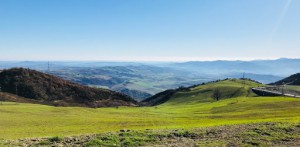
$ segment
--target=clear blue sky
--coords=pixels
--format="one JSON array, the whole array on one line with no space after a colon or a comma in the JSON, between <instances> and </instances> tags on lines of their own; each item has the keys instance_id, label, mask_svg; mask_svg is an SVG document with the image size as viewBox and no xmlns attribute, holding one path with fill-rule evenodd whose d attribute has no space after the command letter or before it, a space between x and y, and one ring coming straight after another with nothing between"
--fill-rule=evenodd
<instances>
[{"instance_id":1,"label":"clear blue sky","mask_svg":"<svg viewBox=\"0 0 300 147\"><path fill-rule=\"evenodd\" d=\"M300 58L300 0L0 0L0 60L99 60L160 61L234 59L248 60L253 59L270 59L283 57L294 58Z\"/></svg>"}]
</instances>

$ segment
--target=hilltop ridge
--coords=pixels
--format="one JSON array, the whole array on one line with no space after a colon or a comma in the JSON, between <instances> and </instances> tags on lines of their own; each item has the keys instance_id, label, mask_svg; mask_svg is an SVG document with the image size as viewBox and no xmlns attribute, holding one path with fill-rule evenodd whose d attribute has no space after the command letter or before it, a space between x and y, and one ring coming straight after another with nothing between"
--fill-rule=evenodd
<instances>
[{"instance_id":1,"label":"hilltop ridge","mask_svg":"<svg viewBox=\"0 0 300 147\"><path fill-rule=\"evenodd\" d=\"M89 86L84 86L47 74L37 71L29 69L19 68L11 68L13 69L3 70L0 74L0 82L1 90L8 93L17 95L25 98L34 100L44 104L59 106L75 106L98 107L121 106L134 106L137 102L130 97L126 95L120 93L105 89L88 87Z\"/></svg>"},{"instance_id":2,"label":"hilltop ridge","mask_svg":"<svg viewBox=\"0 0 300 147\"><path fill-rule=\"evenodd\" d=\"M276 82L270 84L273 85L280 85L284 84L289 85L300 85L300 73L295 73L297 74L294 74L290 76Z\"/></svg>"},{"instance_id":3,"label":"hilltop ridge","mask_svg":"<svg viewBox=\"0 0 300 147\"><path fill-rule=\"evenodd\" d=\"M249 79L242 80L244 79L225 79L223 80L219 80L192 86L188 87L181 87L177 89L171 89L164 91L146 99L141 102L141 105L152 106L168 103L169 104L171 103L175 105L180 104L205 102L209 102L216 101L213 97L213 95L217 90L219 97L220 100L225 99L237 97L242 97L252 96L254 95L250 88L260 86L263 84Z\"/></svg>"}]
</instances>

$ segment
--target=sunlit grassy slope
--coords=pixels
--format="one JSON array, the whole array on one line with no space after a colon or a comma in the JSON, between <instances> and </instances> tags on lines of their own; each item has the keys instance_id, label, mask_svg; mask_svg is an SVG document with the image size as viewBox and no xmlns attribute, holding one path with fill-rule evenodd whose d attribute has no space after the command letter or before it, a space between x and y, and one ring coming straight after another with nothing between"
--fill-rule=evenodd
<instances>
[{"instance_id":1,"label":"sunlit grassy slope","mask_svg":"<svg viewBox=\"0 0 300 147\"><path fill-rule=\"evenodd\" d=\"M245 80L231 79L227 79L229 80L224 80L203 85L192 88L191 87L188 91L178 92L174 95L173 96L165 105L179 105L192 104L196 104L208 102L212 102L216 101L212 98L213 91L218 88L221 94L221 99L225 99L237 97L251 97L255 95L249 89L252 87L257 87L262 85L251 81Z\"/></svg>"},{"instance_id":2,"label":"sunlit grassy slope","mask_svg":"<svg viewBox=\"0 0 300 147\"><path fill-rule=\"evenodd\" d=\"M295 98L277 97L257 97L247 91L249 87L259 86L259 84L247 81L244 88L241 80L227 80L216 83L213 83L193 88L189 91L176 93L169 101L156 107L130 107L108 108L100 108L96 109L90 108L68 107L56 107L32 104L18 104L7 102L0 105L0 138L6 139L10 139L30 137L55 136L65 136L105 132L116 131L120 129L159 129L182 128L191 128L230 124L235 124L259 122L300 122L300 99ZM217 87L222 93L221 101L216 101L211 98L212 90Z\"/></svg>"}]
</instances>

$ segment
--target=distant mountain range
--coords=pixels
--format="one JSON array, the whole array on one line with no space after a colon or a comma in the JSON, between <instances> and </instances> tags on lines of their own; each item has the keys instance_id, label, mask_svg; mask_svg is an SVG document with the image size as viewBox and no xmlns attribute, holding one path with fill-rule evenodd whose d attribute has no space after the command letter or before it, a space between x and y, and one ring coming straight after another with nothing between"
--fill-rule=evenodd
<instances>
[{"instance_id":1,"label":"distant mountain range","mask_svg":"<svg viewBox=\"0 0 300 147\"><path fill-rule=\"evenodd\" d=\"M0 81L1 91L17 95L26 98L33 100L37 103L59 106L75 106L98 107L123 106L134 106L137 102L130 97L126 95L106 89L98 88L94 88L82 85L75 83L47 74L33 70L21 68L12 68L14 69L4 70L0 72Z\"/></svg>"},{"instance_id":2,"label":"distant mountain range","mask_svg":"<svg viewBox=\"0 0 300 147\"><path fill-rule=\"evenodd\" d=\"M148 65L156 67L164 67L183 70L187 71L200 72L204 75L206 74L211 75L222 75L230 73L241 73L243 72L255 74L270 75L281 76L285 77L294 73L299 72L300 63L300 59L281 58L276 60L264 60L242 61L238 60L234 61L219 60L215 61L203 61L177 62L105 62L69 61L56 61L50 62L50 69L55 70L65 68L76 67L74 68L83 67L93 68L110 67L119 67ZM48 62L44 61L0 61L0 69L19 67L29 68L39 70L48 70Z\"/></svg>"},{"instance_id":3,"label":"distant mountain range","mask_svg":"<svg viewBox=\"0 0 300 147\"><path fill-rule=\"evenodd\" d=\"M266 84L275 82L282 79L292 74L300 72L300 59L289 59L283 58L276 60L264 60L242 61L195 61L179 63L171 62L146 62L142 63L132 62L83 62L77 61L71 62L65 62L57 61L49 63L49 70L48 67L48 62L28 61L22 62L0 61L0 70L13 67L23 67L33 69L57 76L76 83L92 87L104 88L123 93L130 96L139 101L144 99L157 93L171 88L175 89L181 86L187 87L192 85L215 80L227 78L242 78L244 72L245 78L252 79Z\"/></svg>"},{"instance_id":4,"label":"distant mountain range","mask_svg":"<svg viewBox=\"0 0 300 147\"><path fill-rule=\"evenodd\" d=\"M299 72L300 68L300 59L296 59L280 58L282 59L272 60L264 60L242 61L225 61L221 60L217 61L196 61L180 63L176 63L169 65L172 67L178 69L182 69L195 72L209 74L218 74L237 73L241 73L243 72L257 74L269 75L282 76L286 76Z\"/></svg>"},{"instance_id":5,"label":"distant mountain range","mask_svg":"<svg viewBox=\"0 0 300 147\"><path fill-rule=\"evenodd\" d=\"M159 105L172 100L176 99L176 101L185 102L184 95L185 95L195 102L198 96L205 97L204 101L212 101L212 97L216 89L221 91L220 96L222 99L235 97L252 95L249 90L251 87L262 86L262 84L252 80L234 79L227 78L224 80L219 80L185 87L181 87L173 89L171 88L153 95L145 95L136 90L135 93L129 90L121 92L134 94L144 98L139 102L136 101L129 96L116 92L107 89L84 86L67 80L64 80L58 77L37 71L23 68L14 68L0 71L0 86L1 88L0 99L12 101L44 104L58 106L73 106L96 107L128 106L133 106L137 105L146 106L152 106ZM283 83L289 85L300 85L300 73L298 73L273 83L272 84L280 85ZM177 97L182 97L182 99L178 99Z\"/></svg>"}]
</instances>

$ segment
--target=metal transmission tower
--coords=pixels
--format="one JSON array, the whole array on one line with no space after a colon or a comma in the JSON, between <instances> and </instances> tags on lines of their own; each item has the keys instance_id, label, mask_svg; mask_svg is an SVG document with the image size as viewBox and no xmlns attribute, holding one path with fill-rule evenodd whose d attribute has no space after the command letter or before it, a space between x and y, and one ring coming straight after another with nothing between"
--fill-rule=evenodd
<instances>
[{"instance_id":1,"label":"metal transmission tower","mask_svg":"<svg viewBox=\"0 0 300 147\"><path fill-rule=\"evenodd\" d=\"M50 61L48 61L48 73L50 76L50 81L49 84L51 88L52 86L52 80L50 66Z\"/></svg>"},{"instance_id":2,"label":"metal transmission tower","mask_svg":"<svg viewBox=\"0 0 300 147\"><path fill-rule=\"evenodd\" d=\"M246 83L245 79L246 81L245 76L245 72L243 72L243 79L242 77L243 82L242 83L244 88L245 86L245 81Z\"/></svg>"},{"instance_id":3,"label":"metal transmission tower","mask_svg":"<svg viewBox=\"0 0 300 147\"><path fill-rule=\"evenodd\" d=\"M50 62L48 60L48 71L50 74Z\"/></svg>"}]
</instances>

